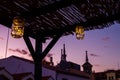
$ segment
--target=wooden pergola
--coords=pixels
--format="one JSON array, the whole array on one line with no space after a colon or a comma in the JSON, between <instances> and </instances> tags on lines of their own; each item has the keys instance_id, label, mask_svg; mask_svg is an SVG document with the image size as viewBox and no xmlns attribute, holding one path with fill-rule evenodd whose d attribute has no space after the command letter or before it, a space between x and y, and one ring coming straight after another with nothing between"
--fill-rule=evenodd
<instances>
[{"instance_id":1,"label":"wooden pergola","mask_svg":"<svg viewBox=\"0 0 120 80\"><path fill-rule=\"evenodd\" d=\"M20 16L24 18L25 20L25 33L23 38L31 54L35 64L35 80L41 80L42 72L42 61L43 59L48 53L58 40L60 37L69 35L74 33L74 32L76 25L81 25L84 27L85 31L96 29L102 29L111 25L114 24L114 20L115 21L119 23L120 17L120 0L0 0L0 24L4 25L9 28L11 28L13 18L16 16ZM43 52L42 48L42 43L43 43L48 39L52 39L52 40ZM31 37L36 40L35 49L36 50L34 50L30 40L29 37Z\"/></svg>"}]
</instances>

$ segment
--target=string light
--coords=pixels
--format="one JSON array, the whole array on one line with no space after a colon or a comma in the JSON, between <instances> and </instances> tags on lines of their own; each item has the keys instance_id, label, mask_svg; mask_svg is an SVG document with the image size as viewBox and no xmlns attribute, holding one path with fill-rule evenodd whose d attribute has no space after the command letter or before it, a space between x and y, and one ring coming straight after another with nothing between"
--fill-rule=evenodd
<instances>
[{"instance_id":1,"label":"string light","mask_svg":"<svg viewBox=\"0 0 120 80\"><path fill-rule=\"evenodd\" d=\"M84 39L84 30L83 26L76 26L75 30L76 34L76 38L79 40L82 39L80 40Z\"/></svg>"},{"instance_id":2,"label":"string light","mask_svg":"<svg viewBox=\"0 0 120 80\"><path fill-rule=\"evenodd\" d=\"M14 38L19 38L23 37L24 33L24 26L25 22L24 24L24 19L20 17L15 17L13 20L11 32L11 36Z\"/></svg>"}]
</instances>

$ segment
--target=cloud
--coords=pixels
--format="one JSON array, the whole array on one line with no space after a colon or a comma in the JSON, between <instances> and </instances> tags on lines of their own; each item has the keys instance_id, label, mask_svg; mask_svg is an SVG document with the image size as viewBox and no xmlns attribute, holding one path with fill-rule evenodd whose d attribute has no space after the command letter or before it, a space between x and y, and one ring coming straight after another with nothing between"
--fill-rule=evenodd
<instances>
[{"instance_id":1,"label":"cloud","mask_svg":"<svg viewBox=\"0 0 120 80\"><path fill-rule=\"evenodd\" d=\"M109 41L110 39L110 37L103 37L102 40L105 41Z\"/></svg>"},{"instance_id":2,"label":"cloud","mask_svg":"<svg viewBox=\"0 0 120 80\"><path fill-rule=\"evenodd\" d=\"M9 48L8 50L13 52L17 52L15 51L17 50Z\"/></svg>"},{"instance_id":3,"label":"cloud","mask_svg":"<svg viewBox=\"0 0 120 80\"><path fill-rule=\"evenodd\" d=\"M53 54L52 53L48 53L47 56L48 57L52 57Z\"/></svg>"},{"instance_id":4,"label":"cloud","mask_svg":"<svg viewBox=\"0 0 120 80\"><path fill-rule=\"evenodd\" d=\"M94 64L94 66L99 67L101 65L97 64Z\"/></svg>"},{"instance_id":5,"label":"cloud","mask_svg":"<svg viewBox=\"0 0 120 80\"><path fill-rule=\"evenodd\" d=\"M28 54L30 53L26 50L22 49L22 50L18 48L17 49L13 49L9 48L9 50L13 52L17 52L24 55Z\"/></svg>"},{"instance_id":6,"label":"cloud","mask_svg":"<svg viewBox=\"0 0 120 80\"><path fill-rule=\"evenodd\" d=\"M2 37L0 37L0 40L4 40L4 38Z\"/></svg>"},{"instance_id":7,"label":"cloud","mask_svg":"<svg viewBox=\"0 0 120 80\"><path fill-rule=\"evenodd\" d=\"M27 51L23 49L22 52L22 54L28 54L28 52Z\"/></svg>"},{"instance_id":8,"label":"cloud","mask_svg":"<svg viewBox=\"0 0 120 80\"><path fill-rule=\"evenodd\" d=\"M100 56L92 53L90 55L95 57L99 57Z\"/></svg>"},{"instance_id":9,"label":"cloud","mask_svg":"<svg viewBox=\"0 0 120 80\"><path fill-rule=\"evenodd\" d=\"M30 57L32 57L32 55L30 54L27 55Z\"/></svg>"},{"instance_id":10,"label":"cloud","mask_svg":"<svg viewBox=\"0 0 120 80\"><path fill-rule=\"evenodd\" d=\"M19 49L16 49L16 52L21 53L23 52Z\"/></svg>"}]
</instances>

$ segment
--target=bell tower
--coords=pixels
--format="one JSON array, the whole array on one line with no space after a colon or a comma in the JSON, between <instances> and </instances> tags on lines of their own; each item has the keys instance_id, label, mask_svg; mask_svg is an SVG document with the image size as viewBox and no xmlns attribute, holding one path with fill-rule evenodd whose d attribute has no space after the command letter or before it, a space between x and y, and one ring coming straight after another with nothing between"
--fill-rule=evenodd
<instances>
[{"instance_id":1,"label":"bell tower","mask_svg":"<svg viewBox=\"0 0 120 80\"><path fill-rule=\"evenodd\" d=\"M92 72L92 66L89 62L87 51L86 52L86 62L82 65L83 69L83 71L89 74L93 73Z\"/></svg>"}]
</instances>

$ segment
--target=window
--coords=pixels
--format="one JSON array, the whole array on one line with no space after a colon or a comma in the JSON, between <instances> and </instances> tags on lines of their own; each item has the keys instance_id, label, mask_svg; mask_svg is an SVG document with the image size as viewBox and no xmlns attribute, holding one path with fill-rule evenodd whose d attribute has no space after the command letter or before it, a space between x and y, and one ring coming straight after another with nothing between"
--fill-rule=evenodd
<instances>
[{"instance_id":1,"label":"window","mask_svg":"<svg viewBox=\"0 0 120 80\"><path fill-rule=\"evenodd\" d=\"M28 78L27 80L34 80L32 78Z\"/></svg>"},{"instance_id":2,"label":"window","mask_svg":"<svg viewBox=\"0 0 120 80\"><path fill-rule=\"evenodd\" d=\"M109 77L109 80L111 80L111 77Z\"/></svg>"},{"instance_id":3,"label":"window","mask_svg":"<svg viewBox=\"0 0 120 80\"><path fill-rule=\"evenodd\" d=\"M3 75L0 75L0 80L10 80Z\"/></svg>"},{"instance_id":4,"label":"window","mask_svg":"<svg viewBox=\"0 0 120 80\"><path fill-rule=\"evenodd\" d=\"M69 79L63 78L61 79L63 80L67 80Z\"/></svg>"},{"instance_id":5,"label":"window","mask_svg":"<svg viewBox=\"0 0 120 80\"><path fill-rule=\"evenodd\" d=\"M114 80L112 75L110 78L109 76L109 80Z\"/></svg>"},{"instance_id":6,"label":"window","mask_svg":"<svg viewBox=\"0 0 120 80\"><path fill-rule=\"evenodd\" d=\"M113 76L112 75L111 80L113 80Z\"/></svg>"}]
</instances>

